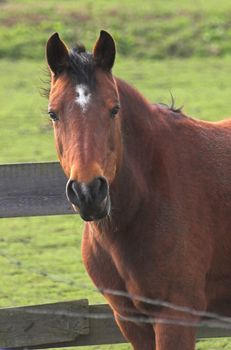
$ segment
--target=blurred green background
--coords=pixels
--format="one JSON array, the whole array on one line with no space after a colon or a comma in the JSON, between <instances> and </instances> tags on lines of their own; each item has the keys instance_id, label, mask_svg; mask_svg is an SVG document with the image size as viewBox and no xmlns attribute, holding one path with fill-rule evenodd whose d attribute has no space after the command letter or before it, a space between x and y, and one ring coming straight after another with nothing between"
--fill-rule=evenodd
<instances>
[{"instance_id":1,"label":"blurred green background","mask_svg":"<svg viewBox=\"0 0 231 350\"><path fill-rule=\"evenodd\" d=\"M83 43L90 51L101 29L108 30L116 40L118 53L114 70L114 74L136 86L144 95L154 102L170 103L170 91L175 98L177 106L184 105L184 112L194 117L213 121L227 117L231 114L230 98L231 90L230 82L231 70L231 4L229 0L188 1L176 0L129 0L119 1L96 0L63 1L57 0L0 0L0 163L8 163L28 161L47 161L56 159L52 131L46 112L47 102L40 94L40 90L48 85L44 57L44 47L47 39L54 31L58 31L63 39L71 46L78 42ZM88 297L91 303L104 302L100 295L96 292L83 267L80 253L82 222L77 216L8 219L0 219L0 256L1 270L0 307L35 304ZM197 342L197 349L231 349L231 339ZM88 349L129 349L129 345L97 346Z\"/></svg>"}]
</instances>

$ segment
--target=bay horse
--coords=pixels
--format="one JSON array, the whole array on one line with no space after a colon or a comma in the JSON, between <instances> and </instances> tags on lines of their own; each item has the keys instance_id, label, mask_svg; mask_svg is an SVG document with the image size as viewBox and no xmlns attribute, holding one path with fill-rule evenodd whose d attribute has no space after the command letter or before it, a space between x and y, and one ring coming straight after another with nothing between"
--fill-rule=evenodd
<instances>
[{"instance_id":1,"label":"bay horse","mask_svg":"<svg viewBox=\"0 0 231 350\"><path fill-rule=\"evenodd\" d=\"M192 325L200 321L199 313L183 313L179 307L186 307L196 311L209 311L231 316L231 120L213 123L191 119L180 111L150 103L135 89L125 82L113 76L112 71L116 53L115 42L109 33L102 30L91 54L82 46L69 50L56 32L49 38L46 48L46 56L51 75L48 112L53 122L56 147L61 165L68 179L66 190L67 198L85 222L82 245L83 262L93 282L102 292L113 310L116 321L124 336L132 345L134 350L174 350L178 349L191 350L195 348L195 329ZM187 320L191 327L161 322L133 322L128 318L134 315L143 319ZM145 298L172 303L179 308L169 308L162 303L156 305L146 302ZM109 293L112 289L121 293Z\"/></svg>"}]
</instances>

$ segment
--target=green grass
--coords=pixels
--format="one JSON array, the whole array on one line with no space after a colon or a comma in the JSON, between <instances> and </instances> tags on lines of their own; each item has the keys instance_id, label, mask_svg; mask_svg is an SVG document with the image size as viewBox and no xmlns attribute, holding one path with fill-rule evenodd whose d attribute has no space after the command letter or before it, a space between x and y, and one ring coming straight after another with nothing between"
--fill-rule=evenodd
<instances>
[{"instance_id":1,"label":"green grass","mask_svg":"<svg viewBox=\"0 0 231 350\"><path fill-rule=\"evenodd\" d=\"M99 29L103 28L110 31L114 36L121 54L138 58L147 58L186 57L197 56L201 57L210 56L224 56L231 53L231 29L230 14L231 6L228 0L219 0L219 7L216 0L203 1L159 0L154 1L144 0L141 7L140 0L126 0L118 7L118 0L99 0L95 1L87 0L81 0L77 2L73 0L64 1L44 0L38 2L30 0L14 1L0 1L0 57L7 57L17 59L24 58L39 59L43 57L43 47L50 34L55 31L60 32L63 38L73 44L76 40L86 43L89 49L98 35Z\"/></svg>"},{"instance_id":2,"label":"green grass","mask_svg":"<svg viewBox=\"0 0 231 350\"><path fill-rule=\"evenodd\" d=\"M44 72L44 47L47 39L52 32L58 31L68 44L73 45L77 40L84 43L90 50L101 28L109 30L117 40L118 55L114 71L116 75L135 85L150 101L166 103L170 102L170 90L175 98L177 106L185 105L184 111L191 116L209 120L218 120L231 115L230 97L231 93L230 79L231 71L231 40L230 1L226 0L214 1L164 0L145 0L142 4L137 0L126 0L119 6L117 0L70 0L66 1L56 0L0 0L0 70L1 74L0 87L0 163L7 163L29 161L43 161L56 159L52 131L46 112L48 102L38 94L41 87L45 86L39 79L46 79ZM83 224L78 216L9 219L0 219L0 252L1 272L0 307L35 304L84 298L88 298L91 303L104 302L102 297L95 290L81 262L81 235ZM197 342L197 350L224 349L231 350L231 340L220 339ZM128 345L91 347L88 349L131 349Z\"/></svg>"}]
</instances>

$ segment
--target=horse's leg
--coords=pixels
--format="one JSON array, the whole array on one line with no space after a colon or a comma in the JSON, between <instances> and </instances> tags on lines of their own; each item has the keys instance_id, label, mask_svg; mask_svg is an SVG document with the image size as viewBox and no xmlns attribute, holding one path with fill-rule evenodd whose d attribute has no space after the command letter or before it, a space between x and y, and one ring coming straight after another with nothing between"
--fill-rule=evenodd
<instances>
[{"instance_id":1,"label":"horse's leg","mask_svg":"<svg viewBox=\"0 0 231 350\"><path fill-rule=\"evenodd\" d=\"M109 303L114 313L115 319L124 337L130 342L135 350L155 350L155 344L154 333L152 325L142 324L136 324L132 322L125 322L119 319L118 313L120 312L124 317L128 317L137 311L133 304L132 299L118 295L117 292L127 292L124 281L121 278L109 253L99 245L97 241L91 240L91 236L89 230L89 224L85 228L82 246L82 255L85 266L90 276L97 287L101 289L102 293Z\"/></svg>"},{"instance_id":2,"label":"horse's leg","mask_svg":"<svg viewBox=\"0 0 231 350\"><path fill-rule=\"evenodd\" d=\"M118 325L121 331L124 336L132 345L134 350L155 350L155 338L153 329L151 325L147 324L137 324L133 322L126 321L122 321L116 313L114 313L115 318Z\"/></svg>"},{"instance_id":3,"label":"horse's leg","mask_svg":"<svg viewBox=\"0 0 231 350\"><path fill-rule=\"evenodd\" d=\"M156 350L194 350L196 341L196 324L201 320L194 312L190 312L185 309L184 312L171 309L163 309L159 314L157 318L168 321L172 321L172 324L160 323L157 322L153 327L155 332ZM199 287L204 284L197 282L198 288L193 294L193 298L189 300L190 292L187 292L187 297L183 295L178 293L170 297L170 303L177 305L183 305L194 311L196 310L205 311L207 303L206 300L206 296L202 288ZM185 325L177 325L177 321L185 322ZM190 289L193 291L193 287ZM176 322L174 325L174 319Z\"/></svg>"},{"instance_id":4,"label":"horse's leg","mask_svg":"<svg viewBox=\"0 0 231 350\"><path fill-rule=\"evenodd\" d=\"M172 310L165 311L164 311L158 315L158 318L165 320L169 320L174 322L174 320L178 320L184 322L185 320L185 325L183 325L160 323L157 322L154 326L156 345L156 350L195 350L196 334L196 327L194 327L199 320L197 316L179 312ZM172 300L173 304L180 305L195 305L198 307L192 309L204 310L205 300L206 299L198 295L197 302L183 302L183 297L181 297L181 304L178 298L174 298Z\"/></svg>"},{"instance_id":5,"label":"horse's leg","mask_svg":"<svg viewBox=\"0 0 231 350\"><path fill-rule=\"evenodd\" d=\"M156 324L154 327L155 332L156 346L156 350L194 350L195 348L195 338L196 332L195 328L183 326L177 326L160 324Z\"/></svg>"}]
</instances>

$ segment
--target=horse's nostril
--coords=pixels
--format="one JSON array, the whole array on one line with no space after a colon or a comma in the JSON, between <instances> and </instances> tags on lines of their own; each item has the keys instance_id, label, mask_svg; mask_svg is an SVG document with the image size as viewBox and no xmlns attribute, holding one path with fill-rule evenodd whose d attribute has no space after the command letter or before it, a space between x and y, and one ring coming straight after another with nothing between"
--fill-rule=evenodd
<instances>
[{"instance_id":1,"label":"horse's nostril","mask_svg":"<svg viewBox=\"0 0 231 350\"><path fill-rule=\"evenodd\" d=\"M93 196L99 200L97 201L101 201L104 200L108 193L108 184L106 179L102 177L98 177L94 180L93 181L91 185L92 187L92 193L95 195Z\"/></svg>"},{"instance_id":2,"label":"horse's nostril","mask_svg":"<svg viewBox=\"0 0 231 350\"><path fill-rule=\"evenodd\" d=\"M107 196L108 194L108 184L106 179L102 177L96 177L92 182L88 184L83 182L78 182L74 180L69 180L66 186L66 195L69 201L74 205L80 207L85 206L89 206L100 205Z\"/></svg>"},{"instance_id":3,"label":"horse's nostril","mask_svg":"<svg viewBox=\"0 0 231 350\"><path fill-rule=\"evenodd\" d=\"M72 181L71 185L71 189L78 198L77 186L77 183L74 181Z\"/></svg>"},{"instance_id":4,"label":"horse's nostril","mask_svg":"<svg viewBox=\"0 0 231 350\"><path fill-rule=\"evenodd\" d=\"M107 189L108 188L108 184L105 178L101 177L99 177L98 180L100 183L100 191L106 188Z\"/></svg>"},{"instance_id":5,"label":"horse's nostril","mask_svg":"<svg viewBox=\"0 0 231 350\"><path fill-rule=\"evenodd\" d=\"M77 189L77 182L72 180L70 180L67 182L66 189L66 195L68 199L72 204L77 205L79 204L79 197Z\"/></svg>"}]
</instances>

